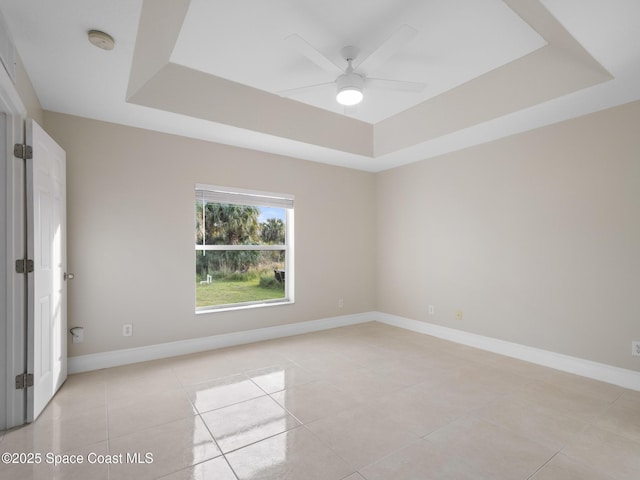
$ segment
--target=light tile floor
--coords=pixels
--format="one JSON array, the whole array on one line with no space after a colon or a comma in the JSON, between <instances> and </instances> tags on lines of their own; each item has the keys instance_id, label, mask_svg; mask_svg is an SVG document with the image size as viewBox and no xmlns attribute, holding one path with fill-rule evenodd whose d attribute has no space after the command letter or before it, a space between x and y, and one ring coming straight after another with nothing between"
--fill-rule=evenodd
<instances>
[{"instance_id":1,"label":"light tile floor","mask_svg":"<svg viewBox=\"0 0 640 480\"><path fill-rule=\"evenodd\" d=\"M34 424L0 434L0 452L41 453L41 464L21 465L0 463L0 479L111 479L232 480L267 479L290 480L373 480L473 479L510 480L638 480L640 476L640 393L374 322L288 338L71 376ZM63 463L52 466L53 454ZM64 463L82 458L83 464Z\"/></svg>"}]
</instances>

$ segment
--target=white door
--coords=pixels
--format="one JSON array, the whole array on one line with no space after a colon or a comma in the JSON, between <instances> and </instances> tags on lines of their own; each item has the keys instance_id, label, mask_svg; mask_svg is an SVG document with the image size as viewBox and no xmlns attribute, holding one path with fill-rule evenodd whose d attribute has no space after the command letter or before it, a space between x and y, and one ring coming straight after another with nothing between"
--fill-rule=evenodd
<instances>
[{"instance_id":1,"label":"white door","mask_svg":"<svg viewBox=\"0 0 640 480\"><path fill-rule=\"evenodd\" d=\"M27 242L28 258L33 260L34 272L28 275L27 371L33 373L33 387L27 389L27 422L35 420L65 380L67 373L67 348L66 289L64 276L66 269L66 153L44 131L35 121L26 120L26 144L32 146L33 158L27 162Z\"/></svg>"}]
</instances>

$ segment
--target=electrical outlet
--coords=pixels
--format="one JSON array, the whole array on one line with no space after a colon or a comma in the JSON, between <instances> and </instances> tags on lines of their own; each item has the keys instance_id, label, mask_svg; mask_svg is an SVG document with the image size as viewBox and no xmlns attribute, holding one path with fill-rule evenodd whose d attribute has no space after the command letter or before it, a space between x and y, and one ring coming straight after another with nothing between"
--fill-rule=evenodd
<instances>
[{"instance_id":1,"label":"electrical outlet","mask_svg":"<svg viewBox=\"0 0 640 480\"><path fill-rule=\"evenodd\" d=\"M457 310L456 313L456 319L458 320L462 320L463 316L463 314L461 310Z\"/></svg>"},{"instance_id":2,"label":"electrical outlet","mask_svg":"<svg viewBox=\"0 0 640 480\"><path fill-rule=\"evenodd\" d=\"M342 299L338 299L338 306L339 308L343 308L344 306L344 300Z\"/></svg>"},{"instance_id":3,"label":"electrical outlet","mask_svg":"<svg viewBox=\"0 0 640 480\"><path fill-rule=\"evenodd\" d=\"M434 305L428 305L428 313L429 315L433 315L435 314L435 310Z\"/></svg>"},{"instance_id":4,"label":"electrical outlet","mask_svg":"<svg viewBox=\"0 0 640 480\"><path fill-rule=\"evenodd\" d=\"M84 331L83 327L74 327L70 329L70 332L72 336L72 343L83 343L84 339Z\"/></svg>"},{"instance_id":5,"label":"electrical outlet","mask_svg":"<svg viewBox=\"0 0 640 480\"><path fill-rule=\"evenodd\" d=\"M636 356L640 356L640 341L632 341L632 355Z\"/></svg>"},{"instance_id":6,"label":"electrical outlet","mask_svg":"<svg viewBox=\"0 0 640 480\"><path fill-rule=\"evenodd\" d=\"M126 324L124 326L123 324L122 335L128 337L133 335L133 329L132 324Z\"/></svg>"}]
</instances>

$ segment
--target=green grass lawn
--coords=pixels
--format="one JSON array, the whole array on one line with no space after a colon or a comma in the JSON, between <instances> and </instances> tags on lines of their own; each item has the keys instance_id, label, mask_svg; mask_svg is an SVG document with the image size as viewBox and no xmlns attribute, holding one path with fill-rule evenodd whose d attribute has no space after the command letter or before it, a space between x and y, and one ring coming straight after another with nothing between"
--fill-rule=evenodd
<instances>
[{"instance_id":1,"label":"green grass lawn","mask_svg":"<svg viewBox=\"0 0 640 480\"><path fill-rule=\"evenodd\" d=\"M196 306L198 307L219 305L284 298L284 290L280 288L264 288L259 285L259 277L251 280L245 281L214 280L211 284L196 284Z\"/></svg>"}]
</instances>

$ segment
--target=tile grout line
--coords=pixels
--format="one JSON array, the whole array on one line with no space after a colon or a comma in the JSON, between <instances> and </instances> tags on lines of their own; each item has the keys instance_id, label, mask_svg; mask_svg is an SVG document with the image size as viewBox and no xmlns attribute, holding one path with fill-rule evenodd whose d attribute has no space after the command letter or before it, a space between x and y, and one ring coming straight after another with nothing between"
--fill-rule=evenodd
<instances>
[{"instance_id":1,"label":"tile grout line","mask_svg":"<svg viewBox=\"0 0 640 480\"><path fill-rule=\"evenodd\" d=\"M559 450L554 454L545 462L527 477L527 480L529 480L535 475L558 455L562 452Z\"/></svg>"}]
</instances>

